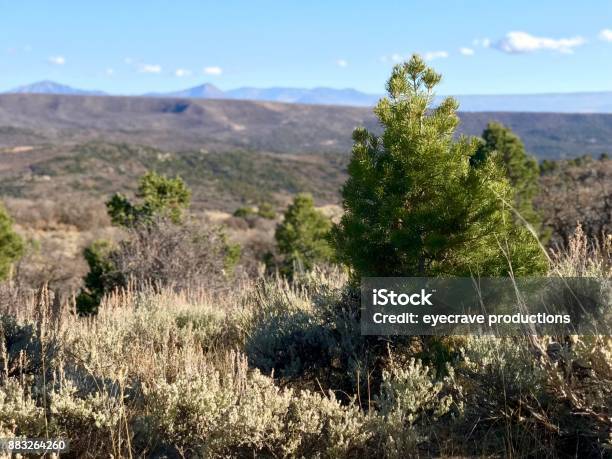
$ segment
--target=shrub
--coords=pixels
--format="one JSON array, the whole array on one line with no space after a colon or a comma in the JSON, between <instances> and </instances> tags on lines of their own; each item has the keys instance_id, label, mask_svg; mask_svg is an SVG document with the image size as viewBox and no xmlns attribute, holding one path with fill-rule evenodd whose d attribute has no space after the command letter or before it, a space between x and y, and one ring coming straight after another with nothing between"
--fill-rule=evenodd
<instances>
[{"instance_id":1,"label":"shrub","mask_svg":"<svg viewBox=\"0 0 612 459\"><path fill-rule=\"evenodd\" d=\"M64 196L62 200L13 198L5 200L5 205L15 222L28 229L55 230L64 226L74 226L80 231L94 230L108 226L110 222L104 203L81 194ZM70 201L70 205L65 204Z\"/></svg>"},{"instance_id":2,"label":"shrub","mask_svg":"<svg viewBox=\"0 0 612 459\"><path fill-rule=\"evenodd\" d=\"M36 372L40 369L43 359L47 362L51 360L57 355L59 344L54 336L45 336L41 339L41 330L37 328L37 324L34 320L22 321L17 321L14 316L2 314L0 317L0 361L6 370L12 375L19 373L24 374L32 374ZM22 358L27 355L27 359Z\"/></svg>"},{"instance_id":3,"label":"shrub","mask_svg":"<svg viewBox=\"0 0 612 459\"><path fill-rule=\"evenodd\" d=\"M274 373L279 376L290 377L303 374L307 370L321 365L326 359L331 346L329 333L322 327L322 323L316 316L309 298L298 289L285 282L263 281L257 286L258 292L251 299L254 306L248 317L249 337L246 344L246 352L252 364L266 374Z\"/></svg>"},{"instance_id":4,"label":"shrub","mask_svg":"<svg viewBox=\"0 0 612 459\"><path fill-rule=\"evenodd\" d=\"M311 196L307 194L298 194L285 213L283 222L277 227L275 235L279 251L283 259L281 273L290 274L296 271L307 271L312 269L315 264L330 261L332 257L332 250L327 239L331 226L331 221L314 208L314 202Z\"/></svg>"},{"instance_id":5,"label":"shrub","mask_svg":"<svg viewBox=\"0 0 612 459\"><path fill-rule=\"evenodd\" d=\"M141 225L130 228L127 238L119 243L118 248L110 255L116 270L123 276L139 285L150 283L157 285L184 288L198 284L205 285L210 289L218 288L232 271L239 256L239 249L227 243L226 237L221 229L193 222L177 225L166 220L158 220L153 224Z\"/></svg>"},{"instance_id":6,"label":"shrub","mask_svg":"<svg viewBox=\"0 0 612 459\"><path fill-rule=\"evenodd\" d=\"M462 138L455 140L453 135L459 120L456 114L457 101L447 97L438 107L432 108L433 90L442 78L415 55L406 63L395 67L387 85L389 96L378 103L375 112L384 128L384 133L378 137L361 128L355 130L353 153L348 169L349 177L342 191L345 214L332 233L338 257L353 270L355 278L362 276L421 276L478 274L491 276L507 274L510 263L515 276L541 272L546 268L545 259L536 242L525 228L515 225L507 204L513 202L513 190L494 161L487 161L479 168L470 167L469 162L477 147L476 139Z\"/></svg>"},{"instance_id":7,"label":"shrub","mask_svg":"<svg viewBox=\"0 0 612 459\"><path fill-rule=\"evenodd\" d=\"M554 413L554 402L547 390L547 372L542 361L536 358L527 338L471 337L466 337L462 352L462 362L455 368L464 389L464 417L453 428L454 435L464 435L470 431L470 439L465 442L465 447L471 454L507 456L519 451L541 457L557 457L551 442L556 435L549 429L552 424L559 421L558 414Z\"/></svg>"},{"instance_id":8,"label":"shrub","mask_svg":"<svg viewBox=\"0 0 612 459\"><path fill-rule=\"evenodd\" d=\"M101 388L93 394L84 395L78 393L78 388L68 379L60 390L51 392L49 398L51 426L54 435L61 438L69 438L71 450L94 452L99 455L104 452L110 456L124 456L123 452L129 448L129 438L125 438L125 425L121 425L125 420L126 413L121 394L112 394Z\"/></svg>"},{"instance_id":9,"label":"shrub","mask_svg":"<svg viewBox=\"0 0 612 459\"><path fill-rule=\"evenodd\" d=\"M233 216L239 218L245 218L252 217L256 215L256 211L251 207L240 207L234 211Z\"/></svg>"},{"instance_id":10,"label":"shrub","mask_svg":"<svg viewBox=\"0 0 612 459\"><path fill-rule=\"evenodd\" d=\"M36 404L36 402L17 379L9 379L4 381L0 385L0 435L7 437L23 436L34 437L44 434L45 424L45 416L44 409Z\"/></svg>"},{"instance_id":11,"label":"shrub","mask_svg":"<svg viewBox=\"0 0 612 459\"><path fill-rule=\"evenodd\" d=\"M211 288L218 287L221 281L232 272L240 257L240 246L228 243L225 233L220 229L185 221L184 212L189 205L191 192L180 178L170 179L150 171L140 178L138 189L138 196L142 202L136 205L117 193L107 203L107 208L113 224L124 227L129 235L114 248L107 242L100 241L85 249L84 254L90 269L85 279L85 287L76 299L78 312L89 314L95 312L104 294L127 285L130 280L138 285L173 286L179 288L187 287L198 281Z\"/></svg>"},{"instance_id":12,"label":"shrub","mask_svg":"<svg viewBox=\"0 0 612 459\"><path fill-rule=\"evenodd\" d=\"M380 384L381 372L389 352L407 348L411 337L400 337L389 341L361 334L359 292L351 288L345 288L346 276L337 269L313 270L292 283L271 280L258 284L256 292L248 300L250 307L246 327L248 331L244 349L252 364L266 374L272 374L299 387L322 388L338 390L342 399L346 401L358 393L376 392ZM367 399L361 398L360 403L365 404Z\"/></svg>"},{"instance_id":13,"label":"shrub","mask_svg":"<svg viewBox=\"0 0 612 459\"><path fill-rule=\"evenodd\" d=\"M536 201L536 205L543 218L544 224L552 230L551 247L567 247L577 223L581 224L583 230L591 243L605 243L605 237L612 232L612 193L610 193L608 184L612 182L612 161L597 161L587 162L581 166L576 166L572 160L559 160L554 162L555 168L549 167L547 172L540 177L541 189Z\"/></svg>"},{"instance_id":14,"label":"shrub","mask_svg":"<svg viewBox=\"0 0 612 459\"><path fill-rule=\"evenodd\" d=\"M132 290L104 297L98 316L84 321L60 307L58 317L43 313L52 302L0 285L0 312L2 320L0 347L0 433L6 437L17 435L29 437L61 436L70 441L72 456L157 457L450 457L559 457L569 453L586 457L606 457L609 450L612 340L608 337L569 337L557 344L552 337L453 337L450 343L460 355L445 374L414 358L421 349L400 348L397 341L359 335L358 299L343 292L346 276L339 270L313 271L291 285L284 279L269 279L255 290L250 284L212 299L205 291L174 291L168 288ZM254 335L274 366L276 377L283 368L293 368L291 358L312 364L299 377L274 379L250 368L240 350L249 348ZM302 323L309 341L320 347L288 355L283 349L283 339L296 333ZM352 368L365 370L348 385ZM51 351L42 365L40 348ZM274 323L281 330L274 336Z\"/></svg>"},{"instance_id":15,"label":"shrub","mask_svg":"<svg viewBox=\"0 0 612 459\"><path fill-rule=\"evenodd\" d=\"M569 238L565 250L551 250L552 265L551 268L551 275L555 276L608 278L612 278L612 237L603 237L601 243L589 241L588 237L583 230L582 225L578 224L573 233Z\"/></svg>"},{"instance_id":16,"label":"shrub","mask_svg":"<svg viewBox=\"0 0 612 459\"><path fill-rule=\"evenodd\" d=\"M147 421L161 444L171 446L183 455L206 457L232 457L253 454L276 457L312 457L320 455L324 457L347 457L357 449L362 449L369 436L365 429L365 416L354 407L343 407L331 394L329 398L306 391L297 393L289 389L280 389L274 385L272 380L255 371L249 371L245 358L233 354L228 365L221 370L211 367L205 368L196 378L180 379L172 383L160 381L145 389L145 401L149 415Z\"/></svg>"},{"instance_id":17,"label":"shrub","mask_svg":"<svg viewBox=\"0 0 612 459\"><path fill-rule=\"evenodd\" d=\"M3 205L0 202L0 281L9 275L12 265L22 254L24 250L24 245L22 239L14 231L12 227L13 223L11 218L7 213Z\"/></svg>"},{"instance_id":18,"label":"shrub","mask_svg":"<svg viewBox=\"0 0 612 459\"><path fill-rule=\"evenodd\" d=\"M220 288L231 275L240 255L240 247L227 242L225 234L221 229L200 223L188 222L178 225L167 219L156 218L144 223L136 224L127 229L127 237L115 246L103 241L94 244L85 250L85 257L91 269L85 279L85 290L79 295L77 303L78 310L83 313L94 313L104 294L127 286L128 282L141 287L152 285L159 287L168 286L176 288L188 288L197 284L212 290Z\"/></svg>"},{"instance_id":19,"label":"shrub","mask_svg":"<svg viewBox=\"0 0 612 459\"><path fill-rule=\"evenodd\" d=\"M263 218L272 220L276 218L276 211L273 205L267 202L263 202L265 203L261 203L258 207L257 214L261 217Z\"/></svg>"},{"instance_id":20,"label":"shrub","mask_svg":"<svg viewBox=\"0 0 612 459\"><path fill-rule=\"evenodd\" d=\"M86 261L89 267L89 271L84 278L84 287L77 297L76 301L77 311L83 314L90 314L96 312L104 294L118 288L126 286L126 278L118 269L112 257L114 246L109 241L103 240L99 240L94 242L84 249L83 254Z\"/></svg>"},{"instance_id":21,"label":"shrub","mask_svg":"<svg viewBox=\"0 0 612 459\"><path fill-rule=\"evenodd\" d=\"M405 457L409 451L416 452L418 444L428 439L429 431L437 420L450 412L454 402L452 395L445 394L452 385L452 378L448 377L442 380L437 380L434 372L417 360L412 359L405 365L398 365L392 362L388 369L383 371L380 395L377 399L379 419L378 424L379 434L384 442L383 449L387 457ZM460 404L455 405L460 408Z\"/></svg>"},{"instance_id":22,"label":"shrub","mask_svg":"<svg viewBox=\"0 0 612 459\"><path fill-rule=\"evenodd\" d=\"M124 196L120 194L114 194L107 203L107 210L114 225L127 227L145 222L156 216L166 217L176 223L181 221L185 209L189 206L191 193L180 177L171 179L153 172L148 172L139 179L137 196L142 203L136 204L131 202Z\"/></svg>"}]
</instances>

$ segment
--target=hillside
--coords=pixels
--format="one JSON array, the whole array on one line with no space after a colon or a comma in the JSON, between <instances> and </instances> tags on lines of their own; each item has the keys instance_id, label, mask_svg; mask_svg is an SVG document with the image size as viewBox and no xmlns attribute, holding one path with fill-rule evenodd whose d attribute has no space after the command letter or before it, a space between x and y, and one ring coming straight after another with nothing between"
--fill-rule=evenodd
<instances>
[{"instance_id":1,"label":"hillside","mask_svg":"<svg viewBox=\"0 0 612 459\"><path fill-rule=\"evenodd\" d=\"M28 145L79 143L95 140L140 144L176 151L202 148L213 151L237 149L297 154L329 152L334 153L351 151L351 131L357 126L363 125L376 130L377 122L370 108L315 105L285 104L265 102L171 98L93 96L30 94L2 94L0 98L0 147L11 147ZM612 114L580 114L493 112L466 113L461 113L460 133L479 135L489 120L496 120L508 125L522 137L529 151L541 159L550 158L575 157L586 153L594 155L612 151Z\"/></svg>"},{"instance_id":2,"label":"hillside","mask_svg":"<svg viewBox=\"0 0 612 459\"><path fill-rule=\"evenodd\" d=\"M374 106L382 94L365 93L352 88L342 88L316 87L312 88L280 87L259 88L255 87L243 87L227 90L223 90L210 83L204 83L197 86L166 92L150 92L141 95L147 97L158 97L208 99L225 99L263 101L287 103L370 107ZM452 96L458 100L463 111L473 112L492 111L569 113L612 113L612 91L590 92L522 94L456 94ZM106 95L102 92L75 88L50 81L42 81L5 91L9 93L57 94L82 95ZM444 96L438 96L435 100L440 101Z\"/></svg>"},{"instance_id":3,"label":"hillside","mask_svg":"<svg viewBox=\"0 0 612 459\"><path fill-rule=\"evenodd\" d=\"M200 150L169 152L145 146L92 142L73 146L36 147L29 150L0 149L0 197L26 198L35 201L49 199L76 201L92 200L103 201L117 191L132 193L139 176L152 169L170 176L180 175L193 190L194 208L232 211L245 203L280 202L288 200L292 194L303 191L311 193L322 203L337 203L338 191L346 179L345 170L347 155L294 155L240 151L208 152Z\"/></svg>"}]
</instances>

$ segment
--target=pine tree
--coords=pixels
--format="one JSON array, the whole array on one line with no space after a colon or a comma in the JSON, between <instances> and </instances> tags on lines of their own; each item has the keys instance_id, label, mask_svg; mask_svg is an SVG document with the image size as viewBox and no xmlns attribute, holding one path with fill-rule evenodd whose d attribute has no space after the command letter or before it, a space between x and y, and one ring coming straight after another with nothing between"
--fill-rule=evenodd
<instances>
[{"instance_id":1,"label":"pine tree","mask_svg":"<svg viewBox=\"0 0 612 459\"><path fill-rule=\"evenodd\" d=\"M276 229L275 236L279 252L283 257L282 272L291 275L296 268L306 270L312 269L316 263L332 260L333 251L327 238L331 227L331 221L315 208L313 198L307 194L298 194L285 213L283 222Z\"/></svg>"},{"instance_id":2,"label":"pine tree","mask_svg":"<svg viewBox=\"0 0 612 459\"><path fill-rule=\"evenodd\" d=\"M126 285L126 280L117 269L112 259L112 255L114 248L111 242L104 240L96 240L84 249L83 254L86 261L89 267L89 271L84 278L84 287L77 297L76 300L77 311L81 314L90 314L95 313L105 293L112 290Z\"/></svg>"},{"instance_id":3,"label":"pine tree","mask_svg":"<svg viewBox=\"0 0 612 459\"><path fill-rule=\"evenodd\" d=\"M5 279L10 273L12 264L23 255L24 246L23 241L19 235L12 228L13 222L2 204L0 204L0 280Z\"/></svg>"},{"instance_id":4,"label":"pine tree","mask_svg":"<svg viewBox=\"0 0 612 459\"><path fill-rule=\"evenodd\" d=\"M477 139L461 137L455 141L454 134L459 121L456 112L459 104L452 98L446 98L436 108L432 107L433 91L442 78L415 54L409 61L395 67L387 84L388 96L378 103L375 112L385 132L379 137L360 127L353 134L354 146L348 170L349 177L342 191L345 214L333 231L332 237L339 259L349 266L355 276L367 276L506 275L510 264L515 275L522 275L545 270L545 261L536 242L526 229L515 224L508 206L513 201L513 191L499 166L487 158L478 168L470 167L470 160L479 145Z\"/></svg>"},{"instance_id":5,"label":"pine tree","mask_svg":"<svg viewBox=\"0 0 612 459\"><path fill-rule=\"evenodd\" d=\"M511 129L497 122L490 122L482 133L482 141L471 161L472 165L479 166L486 159L494 155L508 178L514 190L514 207L521 217L515 216L517 220L524 219L531 224L535 231L540 232L541 226L541 219L533 206L533 201L539 190L539 169L536 159L532 156L526 153L523 142Z\"/></svg>"},{"instance_id":6,"label":"pine tree","mask_svg":"<svg viewBox=\"0 0 612 459\"><path fill-rule=\"evenodd\" d=\"M173 179L160 175L155 172L148 172L139 179L137 196L141 202L137 203L130 202L125 196L119 193L113 195L106 205L110 217L114 225L128 227L149 220L154 217L167 217L177 224L182 219L183 213L190 203L191 193L184 181L179 176Z\"/></svg>"}]
</instances>

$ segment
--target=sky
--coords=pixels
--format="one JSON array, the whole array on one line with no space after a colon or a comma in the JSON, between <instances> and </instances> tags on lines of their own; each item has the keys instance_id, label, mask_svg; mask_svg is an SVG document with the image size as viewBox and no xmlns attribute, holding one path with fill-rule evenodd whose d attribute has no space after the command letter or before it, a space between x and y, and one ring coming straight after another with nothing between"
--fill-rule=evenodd
<instances>
[{"instance_id":1,"label":"sky","mask_svg":"<svg viewBox=\"0 0 612 459\"><path fill-rule=\"evenodd\" d=\"M514 94L553 92L612 91L612 4L610 0L576 2L572 0L426 1L254 0L193 1L189 0L93 0L15 1L0 0L0 91L46 79L80 88L102 90L117 94L136 94L177 90L209 82L225 90L243 86L264 87L314 87L353 88L370 93L380 94L394 64L417 52L444 76L438 94Z\"/></svg>"}]
</instances>

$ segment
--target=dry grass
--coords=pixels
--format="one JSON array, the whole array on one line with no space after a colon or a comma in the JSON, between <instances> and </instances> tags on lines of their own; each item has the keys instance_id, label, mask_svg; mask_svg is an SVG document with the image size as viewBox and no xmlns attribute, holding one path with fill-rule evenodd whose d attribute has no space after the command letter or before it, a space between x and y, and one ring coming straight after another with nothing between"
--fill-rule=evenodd
<instances>
[{"instance_id":1,"label":"dry grass","mask_svg":"<svg viewBox=\"0 0 612 459\"><path fill-rule=\"evenodd\" d=\"M346 274L337 271L316 271L293 285L281 279L257 279L214 294L204 290L131 289L106 297L96 318L78 318L71 300L58 301L46 287L34 292L5 284L0 291L0 436L63 436L70 439L73 457L422 457L460 455L498 457L562 457L567 453L581 457L602 457L609 453L612 404L612 339L608 337L571 337L564 343L547 336L536 340L543 352L535 357L532 340L515 338L455 338L438 342L452 357L445 362L447 371L436 374L432 361L399 341L375 342L360 336L345 295ZM555 275L609 275L609 247L591 247L578 231L567 253L554 253ZM349 368L359 368L353 385L337 386L337 382L348 377ZM376 361L370 360L375 348L379 354Z\"/></svg>"}]
</instances>

